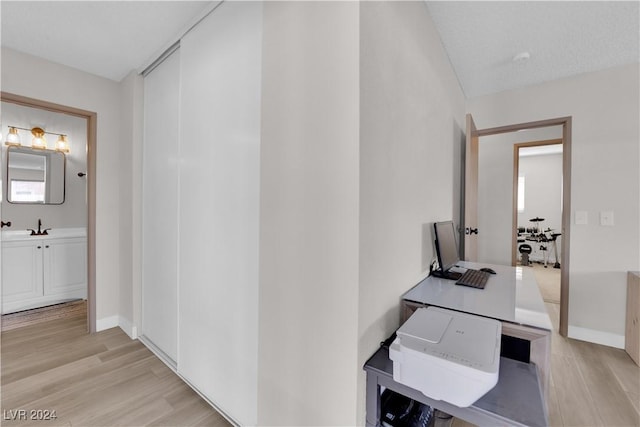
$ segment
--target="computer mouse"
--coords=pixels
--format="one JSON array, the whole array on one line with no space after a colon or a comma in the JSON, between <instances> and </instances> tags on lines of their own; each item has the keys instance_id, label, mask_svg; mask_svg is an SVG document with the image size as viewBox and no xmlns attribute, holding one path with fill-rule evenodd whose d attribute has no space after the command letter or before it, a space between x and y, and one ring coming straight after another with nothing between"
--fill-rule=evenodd
<instances>
[{"instance_id":1,"label":"computer mouse","mask_svg":"<svg viewBox=\"0 0 640 427\"><path fill-rule=\"evenodd\" d=\"M478 270L492 274L496 274L496 273L493 269L489 268L488 268L484 267L486 268L481 268Z\"/></svg>"}]
</instances>

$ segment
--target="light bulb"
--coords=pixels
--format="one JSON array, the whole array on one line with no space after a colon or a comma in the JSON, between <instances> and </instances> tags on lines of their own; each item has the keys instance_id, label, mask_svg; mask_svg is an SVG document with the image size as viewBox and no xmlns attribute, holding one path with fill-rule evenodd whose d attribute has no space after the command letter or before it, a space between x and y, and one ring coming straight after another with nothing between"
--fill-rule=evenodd
<instances>
[{"instance_id":1,"label":"light bulb","mask_svg":"<svg viewBox=\"0 0 640 427\"><path fill-rule=\"evenodd\" d=\"M19 134L18 135L18 130L14 127L9 127L9 133L6 138L5 145L10 146L20 146L21 144Z\"/></svg>"},{"instance_id":2,"label":"light bulb","mask_svg":"<svg viewBox=\"0 0 640 427\"><path fill-rule=\"evenodd\" d=\"M61 152L68 153L70 150L68 141L66 135L60 135L56 143L56 150Z\"/></svg>"},{"instance_id":3,"label":"light bulb","mask_svg":"<svg viewBox=\"0 0 640 427\"><path fill-rule=\"evenodd\" d=\"M32 148L37 149L46 149L46 140L44 136L44 131L40 128L36 127L31 130L31 133L35 136L32 140Z\"/></svg>"}]
</instances>

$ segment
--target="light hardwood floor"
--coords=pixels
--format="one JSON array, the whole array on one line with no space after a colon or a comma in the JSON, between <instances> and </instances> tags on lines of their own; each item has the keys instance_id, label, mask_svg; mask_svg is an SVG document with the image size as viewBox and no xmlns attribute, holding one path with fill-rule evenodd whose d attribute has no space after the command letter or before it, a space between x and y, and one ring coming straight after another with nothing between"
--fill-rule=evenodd
<instances>
[{"instance_id":1,"label":"light hardwood floor","mask_svg":"<svg viewBox=\"0 0 640 427\"><path fill-rule=\"evenodd\" d=\"M47 322L58 319L81 317L86 318L87 308L87 300L76 300L29 310L2 315L1 331L6 331L17 328Z\"/></svg>"},{"instance_id":2,"label":"light hardwood floor","mask_svg":"<svg viewBox=\"0 0 640 427\"><path fill-rule=\"evenodd\" d=\"M551 266L547 268L540 264L535 263L530 267L524 267L531 269L534 273L539 288L544 301L546 302L560 304L560 281L561 269L556 269Z\"/></svg>"},{"instance_id":3,"label":"light hardwood floor","mask_svg":"<svg viewBox=\"0 0 640 427\"><path fill-rule=\"evenodd\" d=\"M24 327L1 333L2 376L1 380L2 424L9 426L26 425L51 426L229 426L227 422L138 341L132 341L118 327L92 335L86 333L85 318L81 317L48 321L43 324ZM640 369L623 350L562 338L555 332L552 338L552 364L549 416L551 426L640 426ZM57 419L52 421L8 420L20 410L56 410ZM558 327L559 305L547 303L547 307L556 331ZM454 427L470 425L459 420L453 420Z\"/></svg>"},{"instance_id":4,"label":"light hardwood floor","mask_svg":"<svg viewBox=\"0 0 640 427\"><path fill-rule=\"evenodd\" d=\"M74 426L229 426L228 422L214 410L144 346L138 341L133 341L117 327L92 335L87 334L85 316L56 320L3 332L1 342L1 381L2 425ZM31 415L42 416L45 412L31 414L30 410L55 411L57 419L48 421L30 420ZM13 420L10 418L22 418L23 413L28 420Z\"/></svg>"},{"instance_id":5,"label":"light hardwood floor","mask_svg":"<svg viewBox=\"0 0 640 427\"><path fill-rule=\"evenodd\" d=\"M563 426L640 426L640 369L624 350L561 337L555 332L552 338L552 366L550 395L551 399L549 411L551 425ZM554 325L554 330L558 331L559 304L545 304Z\"/></svg>"},{"instance_id":6,"label":"light hardwood floor","mask_svg":"<svg viewBox=\"0 0 640 427\"><path fill-rule=\"evenodd\" d=\"M558 333L559 304L545 303L555 330L552 340L551 382L549 404L549 421L551 426L583 427L592 426L622 426L629 427L640 426L640 369L624 350L599 345L561 337ZM452 422L453 427L467 427L472 425L457 419Z\"/></svg>"}]
</instances>

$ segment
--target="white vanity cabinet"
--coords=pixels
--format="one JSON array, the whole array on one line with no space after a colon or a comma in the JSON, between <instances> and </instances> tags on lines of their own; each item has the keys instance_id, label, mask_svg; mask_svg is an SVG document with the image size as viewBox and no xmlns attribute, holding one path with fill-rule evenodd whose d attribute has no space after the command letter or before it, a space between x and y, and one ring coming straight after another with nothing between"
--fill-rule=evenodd
<instances>
[{"instance_id":1,"label":"white vanity cabinet","mask_svg":"<svg viewBox=\"0 0 640 427\"><path fill-rule=\"evenodd\" d=\"M2 273L2 295L3 313L11 312L10 307L15 306L19 306L21 302L28 301L43 296L43 253L41 241L10 241L2 243L2 260L3 264Z\"/></svg>"},{"instance_id":2,"label":"white vanity cabinet","mask_svg":"<svg viewBox=\"0 0 640 427\"><path fill-rule=\"evenodd\" d=\"M39 307L79 298L85 299L87 294L87 254L86 238L83 232L63 232L50 236L25 236L15 235L3 236L2 249L2 314Z\"/></svg>"}]
</instances>

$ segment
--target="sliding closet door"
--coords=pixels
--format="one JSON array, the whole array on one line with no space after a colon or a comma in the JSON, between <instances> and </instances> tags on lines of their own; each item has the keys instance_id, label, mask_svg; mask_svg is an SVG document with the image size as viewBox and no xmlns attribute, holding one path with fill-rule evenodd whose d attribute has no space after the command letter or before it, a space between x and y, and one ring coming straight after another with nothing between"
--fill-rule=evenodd
<instances>
[{"instance_id":1,"label":"sliding closet door","mask_svg":"<svg viewBox=\"0 0 640 427\"><path fill-rule=\"evenodd\" d=\"M178 162L179 150L179 106L180 58L179 51L176 51L144 78L144 117L142 231L142 272L143 276L142 297L142 337L166 354L174 364L177 359L177 314L178 276L177 272L179 180Z\"/></svg>"},{"instance_id":2,"label":"sliding closet door","mask_svg":"<svg viewBox=\"0 0 640 427\"><path fill-rule=\"evenodd\" d=\"M259 2L224 2L181 41L181 150L179 262L179 325L178 372L219 408L242 425L254 425L257 421L258 255L259 196L262 8Z\"/></svg>"}]
</instances>

